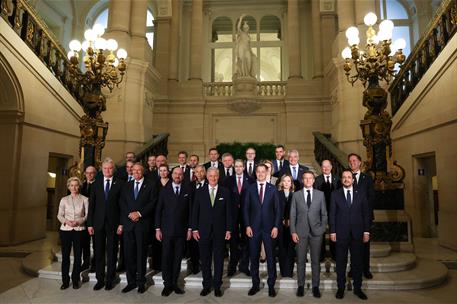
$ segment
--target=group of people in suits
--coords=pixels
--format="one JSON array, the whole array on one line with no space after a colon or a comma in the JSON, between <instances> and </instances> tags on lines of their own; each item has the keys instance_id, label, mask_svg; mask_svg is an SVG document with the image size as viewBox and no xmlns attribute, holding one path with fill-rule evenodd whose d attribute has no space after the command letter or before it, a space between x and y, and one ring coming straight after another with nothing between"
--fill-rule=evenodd
<instances>
[{"instance_id":1,"label":"group of people in suits","mask_svg":"<svg viewBox=\"0 0 457 304\"><path fill-rule=\"evenodd\" d=\"M252 286L247 295L254 296L260 289L259 263L266 261L268 273L268 295L275 298L276 264L278 260L282 277L292 277L296 259L297 269L297 297L304 296L305 273L308 249L310 253L312 280L312 295L318 299L321 295L319 287L321 261L326 257L325 234L329 225L330 250L329 255L336 263L338 289L335 297L344 298L348 250L351 254L351 269L349 274L354 280L354 294L363 300L367 298L361 289L362 276L373 278L369 268L369 251L370 229L373 219L374 186L370 176L360 171L361 159L356 153L348 156L349 168L339 177L332 174L332 163L325 159L321 165L322 174L317 176L305 166L299 164L299 152L290 149L285 160L285 148L280 144L275 150L275 159L257 162L254 148L246 149L246 160L236 159L229 153L220 154L215 147L208 151L208 163L200 164L198 155L189 155L184 151L178 153L178 165L169 170L166 155L150 155L145 167L135 161L135 155L130 152L126 154L126 165L116 170L112 158L104 159L99 175L93 167L86 168L86 180L84 184L77 178L71 177L67 182L71 194L61 199L58 217L61 222L63 290L69 287L69 255L73 246L75 262L72 274L73 288L80 288L79 276L82 269L95 268L97 281L93 290L103 289L110 290L116 285L116 268L119 248L123 254L128 284L122 290L123 294L137 288L140 294L146 290L147 259L151 257L150 268L162 272L164 286L161 296L186 293L178 285L182 258L189 257L191 273L201 272L203 278L201 296L206 296L213 291L216 297L222 297L222 280L225 256L229 256L227 275L232 277L238 270L252 278ZM94 259L90 261L90 241L92 237L94 250Z\"/></svg>"}]
</instances>

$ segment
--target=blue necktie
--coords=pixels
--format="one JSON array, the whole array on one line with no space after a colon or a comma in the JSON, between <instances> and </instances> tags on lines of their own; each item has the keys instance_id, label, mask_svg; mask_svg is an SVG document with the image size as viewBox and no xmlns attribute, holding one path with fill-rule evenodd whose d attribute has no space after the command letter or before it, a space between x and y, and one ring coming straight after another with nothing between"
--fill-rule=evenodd
<instances>
[{"instance_id":1,"label":"blue necktie","mask_svg":"<svg viewBox=\"0 0 457 304\"><path fill-rule=\"evenodd\" d=\"M108 200L108 196L110 188L110 179L107 179L106 182L104 193L105 199L106 202Z\"/></svg>"},{"instance_id":2,"label":"blue necktie","mask_svg":"<svg viewBox=\"0 0 457 304\"><path fill-rule=\"evenodd\" d=\"M134 196L135 200L137 199L139 191L139 185L140 181L139 183L137 180L136 185L134 189Z\"/></svg>"},{"instance_id":3,"label":"blue necktie","mask_svg":"<svg viewBox=\"0 0 457 304\"><path fill-rule=\"evenodd\" d=\"M347 190L347 194L346 199L349 206L351 206L352 202L352 200L350 190Z\"/></svg>"},{"instance_id":4,"label":"blue necktie","mask_svg":"<svg viewBox=\"0 0 457 304\"><path fill-rule=\"evenodd\" d=\"M178 197L179 195L179 188L177 185L175 188L175 193Z\"/></svg>"},{"instance_id":5,"label":"blue necktie","mask_svg":"<svg viewBox=\"0 0 457 304\"><path fill-rule=\"evenodd\" d=\"M293 179L296 180L297 180L297 176L296 167L293 167Z\"/></svg>"}]
</instances>

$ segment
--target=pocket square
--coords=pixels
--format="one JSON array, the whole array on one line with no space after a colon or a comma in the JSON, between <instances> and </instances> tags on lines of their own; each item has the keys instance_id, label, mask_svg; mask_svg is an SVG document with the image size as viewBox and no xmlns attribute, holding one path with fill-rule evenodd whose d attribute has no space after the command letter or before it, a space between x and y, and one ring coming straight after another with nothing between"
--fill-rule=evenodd
<instances>
[{"instance_id":1,"label":"pocket square","mask_svg":"<svg viewBox=\"0 0 457 304\"><path fill-rule=\"evenodd\" d=\"M219 198L219 200L224 200L224 198Z\"/></svg>"},{"instance_id":2,"label":"pocket square","mask_svg":"<svg viewBox=\"0 0 457 304\"><path fill-rule=\"evenodd\" d=\"M185 194L184 197L187 197L188 195L189 194Z\"/></svg>"}]
</instances>

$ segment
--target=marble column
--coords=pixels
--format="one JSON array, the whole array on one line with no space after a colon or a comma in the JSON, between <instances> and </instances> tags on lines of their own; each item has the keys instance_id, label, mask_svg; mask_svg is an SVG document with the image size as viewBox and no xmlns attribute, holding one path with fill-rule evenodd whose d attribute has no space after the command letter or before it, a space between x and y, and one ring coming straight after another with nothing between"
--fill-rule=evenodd
<instances>
[{"instance_id":1,"label":"marble column","mask_svg":"<svg viewBox=\"0 0 457 304\"><path fill-rule=\"evenodd\" d=\"M193 0L192 3L191 31L190 56L190 79L201 80L202 50L202 41L203 19L203 0Z\"/></svg>"},{"instance_id":2,"label":"marble column","mask_svg":"<svg viewBox=\"0 0 457 304\"><path fill-rule=\"evenodd\" d=\"M131 6L132 0L110 0L109 5L109 12L107 33L104 37L107 39L109 38L113 38L117 40L120 48L125 48L130 54L130 28Z\"/></svg>"},{"instance_id":3,"label":"marble column","mask_svg":"<svg viewBox=\"0 0 457 304\"><path fill-rule=\"evenodd\" d=\"M150 61L152 55L149 44L147 43L146 34L147 3L147 0L136 0L132 1L131 12L131 20L130 24L131 36L131 42L130 53L131 57L139 59L146 61Z\"/></svg>"},{"instance_id":4,"label":"marble column","mask_svg":"<svg viewBox=\"0 0 457 304\"><path fill-rule=\"evenodd\" d=\"M314 63L313 78L323 78L322 69L322 42L321 29L320 6L320 1L316 1L311 1L312 11L312 21L313 43L313 58Z\"/></svg>"},{"instance_id":5,"label":"marble column","mask_svg":"<svg viewBox=\"0 0 457 304\"><path fill-rule=\"evenodd\" d=\"M168 80L178 80L178 67L179 55L178 51L179 45L179 31L181 19L181 0L172 0L172 15L170 29L170 42L169 67L169 71Z\"/></svg>"},{"instance_id":6,"label":"marble column","mask_svg":"<svg viewBox=\"0 0 457 304\"><path fill-rule=\"evenodd\" d=\"M300 48L300 42L299 19L299 9L298 0L288 0L288 10L287 23L288 43L289 65L289 78L302 78L301 71Z\"/></svg>"}]
</instances>

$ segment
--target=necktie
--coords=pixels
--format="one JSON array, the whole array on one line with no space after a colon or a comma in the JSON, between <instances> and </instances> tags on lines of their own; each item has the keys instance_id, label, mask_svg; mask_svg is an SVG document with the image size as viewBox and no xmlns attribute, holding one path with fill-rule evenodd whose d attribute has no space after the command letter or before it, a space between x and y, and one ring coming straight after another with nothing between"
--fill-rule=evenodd
<instances>
[{"instance_id":1,"label":"necktie","mask_svg":"<svg viewBox=\"0 0 457 304\"><path fill-rule=\"evenodd\" d=\"M283 162L281 159L279 162L279 167L278 171L281 171L283 166Z\"/></svg>"},{"instance_id":2,"label":"necktie","mask_svg":"<svg viewBox=\"0 0 457 304\"><path fill-rule=\"evenodd\" d=\"M356 187L357 185L357 177L358 173L353 173L353 183Z\"/></svg>"},{"instance_id":3,"label":"necktie","mask_svg":"<svg viewBox=\"0 0 457 304\"><path fill-rule=\"evenodd\" d=\"M311 202L311 195L310 190L307 190L307 200L306 198L308 208L310 208Z\"/></svg>"},{"instance_id":4,"label":"necktie","mask_svg":"<svg viewBox=\"0 0 457 304\"><path fill-rule=\"evenodd\" d=\"M226 176L230 176L230 172L229 168L226 168Z\"/></svg>"},{"instance_id":5,"label":"necktie","mask_svg":"<svg viewBox=\"0 0 457 304\"><path fill-rule=\"evenodd\" d=\"M352 200L350 190L347 190L347 194L346 199L349 206L351 206L352 202Z\"/></svg>"},{"instance_id":6,"label":"necktie","mask_svg":"<svg viewBox=\"0 0 457 304\"><path fill-rule=\"evenodd\" d=\"M191 174L192 172L191 176L193 182L194 181L196 180L196 176L194 171L191 169Z\"/></svg>"},{"instance_id":7,"label":"necktie","mask_svg":"<svg viewBox=\"0 0 457 304\"><path fill-rule=\"evenodd\" d=\"M297 180L297 173L295 165L293 168L292 166L293 170L293 179L296 180Z\"/></svg>"},{"instance_id":8,"label":"necktie","mask_svg":"<svg viewBox=\"0 0 457 304\"><path fill-rule=\"evenodd\" d=\"M217 167L215 162L213 162L212 165L212 167L216 168Z\"/></svg>"},{"instance_id":9,"label":"necktie","mask_svg":"<svg viewBox=\"0 0 457 304\"><path fill-rule=\"evenodd\" d=\"M330 182L329 177L331 176L326 176L327 181L326 179L326 181L329 186L330 184Z\"/></svg>"},{"instance_id":10,"label":"necktie","mask_svg":"<svg viewBox=\"0 0 457 304\"><path fill-rule=\"evenodd\" d=\"M104 194L105 194L105 200L108 200L108 195L110 187L110 179L107 179L106 182Z\"/></svg>"},{"instance_id":11,"label":"necktie","mask_svg":"<svg viewBox=\"0 0 457 304\"><path fill-rule=\"evenodd\" d=\"M178 197L179 195L179 186L176 186L175 189L175 193Z\"/></svg>"},{"instance_id":12,"label":"necktie","mask_svg":"<svg viewBox=\"0 0 457 304\"><path fill-rule=\"evenodd\" d=\"M248 172L251 177L253 171L252 164L253 163L249 163L249 172Z\"/></svg>"},{"instance_id":13,"label":"necktie","mask_svg":"<svg viewBox=\"0 0 457 304\"><path fill-rule=\"evenodd\" d=\"M215 188L211 188L210 199L212 207L214 207L215 196L214 194Z\"/></svg>"},{"instance_id":14,"label":"necktie","mask_svg":"<svg viewBox=\"0 0 457 304\"><path fill-rule=\"evenodd\" d=\"M137 199L139 191L139 183L141 183L137 181L134 189L134 196L135 200Z\"/></svg>"},{"instance_id":15,"label":"necktie","mask_svg":"<svg viewBox=\"0 0 457 304\"><path fill-rule=\"evenodd\" d=\"M181 166L181 168L183 172L184 174L185 172L185 166Z\"/></svg>"},{"instance_id":16,"label":"necktie","mask_svg":"<svg viewBox=\"0 0 457 304\"><path fill-rule=\"evenodd\" d=\"M263 185L265 184L261 183L260 184L259 198L261 203L262 205L263 203Z\"/></svg>"},{"instance_id":17,"label":"necktie","mask_svg":"<svg viewBox=\"0 0 457 304\"><path fill-rule=\"evenodd\" d=\"M238 180L237 185L239 195L240 194L242 189L241 178L242 177L238 176Z\"/></svg>"}]
</instances>

